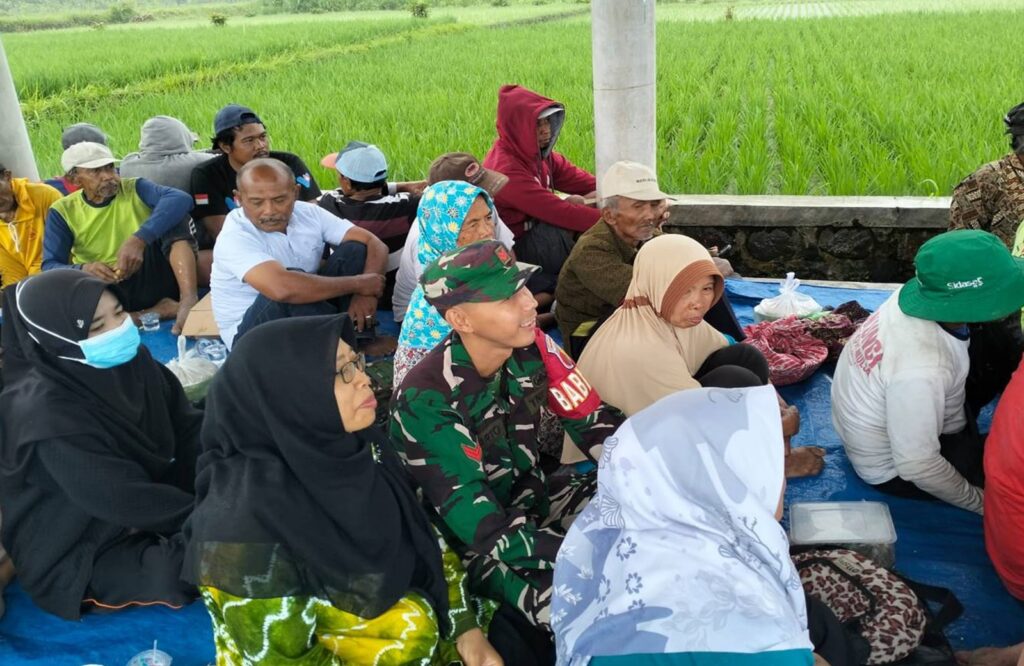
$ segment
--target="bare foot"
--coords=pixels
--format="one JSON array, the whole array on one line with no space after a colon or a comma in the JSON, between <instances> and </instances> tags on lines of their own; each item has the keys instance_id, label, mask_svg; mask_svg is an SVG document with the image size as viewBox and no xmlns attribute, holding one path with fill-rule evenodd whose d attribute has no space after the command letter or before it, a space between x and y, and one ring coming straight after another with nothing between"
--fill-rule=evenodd
<instances>
[{"instance_id":1,"label":"bare foot","mask_svg":"<svg viewBox=\"0 0 1024 666\"><path fill-rule=\"evenodd\" d=\"M382 336L378 335L375 339L363 344L359 348L360 351L369 356L382 356L392 354L396 351L397 341L394 337L388 336Z\"/></svg>"},{"instance_id":2,"label":"bare foot","mask_svg":"<svg viewBox=\"0 0 1024 666\"><path fill-rule=\"evenodd\" d=\"M0 560L0 618L2 618L5 612L5 603L3 597L3 592L6 587L13 578L15 573L13 563L9 556L4 555L2 560Z\"/></svg>"},{"instance_id":3,"label":"bare foot","mask_svg":"<svg viewBox=\"0 0 1024 666\"><path fill-rule=\"evenodd\" d=\"M783 428L783 436L787 438L791 437L799 432L801 420L799 411L795 406L789 405L781 408L781 413Z\"/></svg>"},{"instance_id":4,"label":"bare foot","mask_svg":"<svg viewBox=\"0 0 1024 666\"><path fill-rule=\"evenodd\" d=\"M794 447L785 458L785 478L793 478L819 475L823 468L825 452L824 448L813 446Z\"/></svg>"},{"instance_id":5,"label":"bare foot","mask_svg":"<svg viewBox=\"0 0 1024 666\"><path fill-rule=\"evenodd\" d=\"M971 651L956 652L955 656L960 666L1016 666L1019 658L1024 650L1024 643L1018 645L1002 648L985 647Z\"/></svg>"},{"instance_id":6,"label":"bare foot","mask_svg":"<svg viewBox=\"0 0 1024 666\"><path fill-rule=\"evenodd\" d=\"M191 310L198 301L197 296L193 295L188 297L183 297L178 304L175 322L171 329L172 335L180 335Z\"/></svg>"}]
</instances>

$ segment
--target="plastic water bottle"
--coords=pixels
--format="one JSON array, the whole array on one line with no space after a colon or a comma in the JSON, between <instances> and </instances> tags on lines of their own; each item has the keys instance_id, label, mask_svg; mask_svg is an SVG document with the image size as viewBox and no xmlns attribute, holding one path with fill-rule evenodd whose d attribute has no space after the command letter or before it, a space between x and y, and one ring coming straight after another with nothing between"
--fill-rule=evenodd
<instances>
[{"instance_id":1,"label":"plastic water bottle","mask_svg":"<svg viewBox=\"0 0 1024 666\"><path fill-rule=\"evenodd\" d=\"M152 649L146 650L137 654L130 659L126 666L171 666L173 659L170 655L161 650L157 649L157 641L154 641Z\"/></svg>"}]
</instances>

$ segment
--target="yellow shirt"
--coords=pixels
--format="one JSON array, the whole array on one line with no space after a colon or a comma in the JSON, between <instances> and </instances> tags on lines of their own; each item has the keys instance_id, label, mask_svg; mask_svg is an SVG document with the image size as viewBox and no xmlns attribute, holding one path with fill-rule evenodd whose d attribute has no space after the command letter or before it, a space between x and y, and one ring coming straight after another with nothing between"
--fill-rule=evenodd
<instances>
[{"instance_id":1,"label":"yellow shirt","mask_svg":"<svg viewBox=\"0 0 1024 666\"><path fill-rule=\"evenodd\" d=\"M51 205L62 196L54 187L40 183L31 183L23 178L13 178L11 182L14 196L17 202L17 208L14 221L10 223L0 222L0 284L7 286L41 271L42 254L45 217Z\"/></svg>"}]
</instances>

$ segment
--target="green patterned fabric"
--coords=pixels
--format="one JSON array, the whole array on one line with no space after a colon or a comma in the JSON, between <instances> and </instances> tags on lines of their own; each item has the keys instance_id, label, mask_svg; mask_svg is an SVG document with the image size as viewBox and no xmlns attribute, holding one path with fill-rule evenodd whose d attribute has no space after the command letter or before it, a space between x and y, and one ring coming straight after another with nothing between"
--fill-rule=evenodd
<instances>
[{"instance_id":1,"label":"green patterned fabric","mask_svg":"<svg viewBox=\"0 0 1024 666\"><path fill-rule=\"evenodd\" d=\"M465 571L458 556L442 544L444 573L448 583L452 639L440 638L436 615L425 599L412 591L377 618L363 618L334 607L326 599L304 596L264 599L244 599L211 587L201 587L200 592L212 619L218 666L275 666L282 664L301 666L403 666L445 666L462 663L453 639L471 629L487 627L498 604L469 596Z\"/></svg>"},{"instance_id":2,"label":"green patterned fabric","mask_svg":"<svg viewBox=\"0 0 1024 666\"><path fill-rule=\"evenodd\" d=\"M516 605L536 624L547 625L552 569L565 531L596 488L596 475L559 475L548 480L538 464L538 435L543 407L548 404L548 377L537 345L514 350L510 359L493 377L485 379L479 375L458 335L453 332L407 375L392 404L391 432L399 450L403 453L447 542L462 556L470 575L470 589L476 594ZM584 452L603 442L621 422L621 415L603 404L583 419L560 418L566 433Z\"/></svg>"}]
</instances>

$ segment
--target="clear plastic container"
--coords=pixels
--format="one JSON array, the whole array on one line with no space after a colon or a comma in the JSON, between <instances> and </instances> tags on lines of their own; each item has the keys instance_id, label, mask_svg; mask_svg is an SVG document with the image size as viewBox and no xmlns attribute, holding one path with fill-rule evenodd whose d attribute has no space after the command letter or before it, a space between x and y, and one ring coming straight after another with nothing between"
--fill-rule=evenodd
<instances>
[{"instance_id":1,"label":"clear plastic container","mask_svg":"<svg viewBox=\"0 0 1024 666\"><path fill-rule=\"evenodd\" d=\"M173 661L171 655L157 648L157 642L154 640L153 647L137 654L129 660L126 666L171 666Z\"/></svg>"},{"instance_id":2,"label":"clear plastic container","mask_svg":"<svg viewBox=\"0 0 1024 666\"><path fill-rule=\"evenodd\" d=\"M822 502L794 503L789 508L790 541L793 546L825 546L847 548L862 554L883 567L890 568L895 564L895 544L897 536L888 506L880 502L861 501L857 502Z\"/></svg>"}]
</instances>

